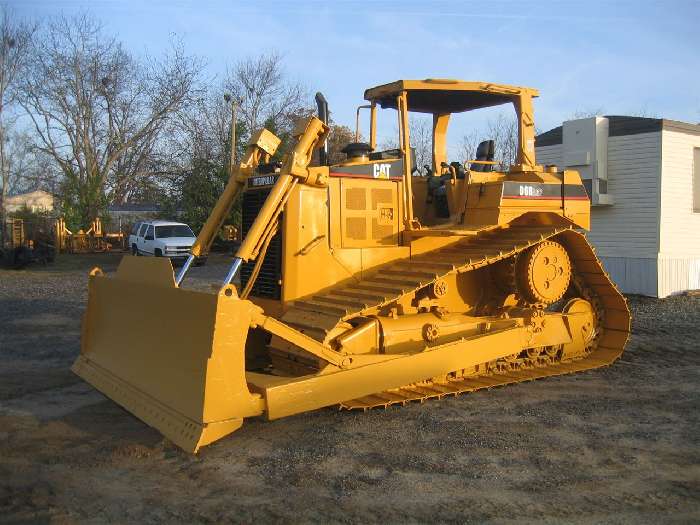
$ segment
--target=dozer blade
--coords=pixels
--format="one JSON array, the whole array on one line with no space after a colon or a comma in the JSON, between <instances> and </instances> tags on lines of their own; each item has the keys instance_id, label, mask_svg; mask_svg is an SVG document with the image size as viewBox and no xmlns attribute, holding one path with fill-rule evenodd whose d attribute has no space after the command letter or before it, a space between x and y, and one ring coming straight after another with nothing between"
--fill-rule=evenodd
<instances>
[{"instance_id":1,"label":"dozer blade","mask_svg":"<svg viewBox=\"0 0 700 525\"><path fill-rule=\"evenodd\" d=\"M140 258L124 256L115 277L106 277L97 269L90 273L87 310L84 316L81 353L71 370L107 396L186 450L191 452L238 429L244 418L262 413L263 402L260 396L249 392L245 379L244 350L252 312L257 308L251 302L238 299L233 288L227 287L219 294L182 290L175 285L171 263L168 258Z\"/></svg>"}]
</instances>

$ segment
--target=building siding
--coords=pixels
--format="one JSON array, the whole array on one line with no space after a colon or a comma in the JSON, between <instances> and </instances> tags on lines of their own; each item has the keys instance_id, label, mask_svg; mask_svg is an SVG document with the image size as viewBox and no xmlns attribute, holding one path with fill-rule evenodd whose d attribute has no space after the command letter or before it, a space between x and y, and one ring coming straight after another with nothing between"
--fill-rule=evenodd
<instances>
[{"instance_id":1,"label":"building siding","mask_svg":"<svg viewBox=\"0 0 700 525\"><path fill-rule=\"evenodd\" d=\"M608 137L608 193L614 197L614 205L591 207L591 230L588 236L602 257L656 258L659 250L659 222L658 218L661 164L661 132L655 132L633 135Z\"/></svg>"},{"instance_id":2,"label":"building siding","mask_svg":"<svg viewBox=\"0 0 700 525\"><path fill-rule=\"evenodd\" d=\"M591 208L591 228L587 235L601 259L607 271L624 292L654 296L658 295L659 214L662 136L660 130L654 132L612 136L608 137L607 160L608 192L615 200L612 206L595 206ZM563 165L563 145L555 144L536 148L538 163Z\"/></svg>"},{"instance_id":3,"label":"building siding","mask_svg":"<svg viewBox=\"0 0 700 525\"><path fill-rule=\"evenodd\" d=\"M561 167L563 162L562 158L563 148L562 144L555 144L557 145L541 146L536 147L536 155L537 163L541 165L555 165Z\"/></svg>"},{"instance_id":4,"label":"building siding","mask_svg":"<svg viewBox=\"0 0 700 525\"><path fill-rule=\"evenodd\" d=\"M658 297L665 297L687 291L700 289L700 258L684 256L671 257L660 255L658 261Z\"/></svg>"},{"instance_id":5,"label":"building siding","mask_svg":"<svg viewBox=\"0 0 700 525\"><path fill-rule=\"evenodd\" d=\"M700 213L693 211L693 176L694 148L700 148L700 126L659 119L624 119L620 117L609 117L611 123L608 141L608 192L616 200L611 207L597 206L591 208L591 230L587 237L595 247L606 269L624 292L663 297L693 289L700 289ZM560 127L544 134L537 151L539 163L563 165Z\"/></svg>"},{"instance_id":6,"label":"building siding","mask_svg":"<svg viewBox=\"0 0 700 525\"><path fill-rule=\"evenodd\" d=\"M608 137L608 191L616 201L612 206L596 206L591 208L591 229L588 236L602 257L656 258L659 251L659 220L658 216L661 166L661 132L652 132L632 135ZM536 151L538 163L562 166L563 160L562 144L537 147Z\"/></svg>"},{"instance_id":7,"label":"building siding","mask_svg":"<svg viewBox=\"0 0 700 525\"><path fill-rule=\"evenodd\" d=\"M663 134L660 221L659 286L659 296L663 297L692 289L700 289L700 213L693 212L693 178L694 148L700 148L700 135L681 131L664 130Z\"/></svg>"},{"instance_id":8,"label":"building siding","mask_svg":"<svg viewBox=\"0 0 700 525\"><path fill-rule=\"evenodd\" d=\"M693 212L693 154L694 148L700 148L700 135L690 134L664 130L663 135L662 163L663 173L661 192L661 239L660 252L664 255L671 256L700 257L700 213Z\"/></svg>"}]
</instances>

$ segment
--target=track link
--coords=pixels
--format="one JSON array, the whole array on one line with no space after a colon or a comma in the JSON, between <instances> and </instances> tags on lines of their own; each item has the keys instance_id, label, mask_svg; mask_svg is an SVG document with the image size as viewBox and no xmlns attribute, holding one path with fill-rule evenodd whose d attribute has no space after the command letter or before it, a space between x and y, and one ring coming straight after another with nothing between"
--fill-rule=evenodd
<instances>
[{"instance_id":1,"label":"track link","mask_svg":"<svg viewBox=\"0 0 700 525\"><path fill-rule=\"evenodd\" d=\"M535 368L524 367L520 369L465 377L458 379L434 382L426 382L399 388L347 401L340 404L340 409L351 410L367 410L375 408L387 408L392 405L405 405L412 402L436 399L489 389L502 386L555 376L579 372L606 366L610 364L607 360L586 358L563 362L559 361L553 361L548 365Z\"/></svg>"},{"instance_id":2,"label":"track link","mask_svg":"<svg viewBox=\"0 0 700 525\"><path fill-rule=\"evenodd\" d=\"M513 226L497 229L491 229L440 249L406 259L397 260L358 282L340 285L320 294L295 302L280 319L321 342L325 342L326 336L339 324L355 317L370 315L380 308L400 298L453 273L461 273L483 267L514 255L540 242L565 231L571 231L570 227L537 226Z\"/></svg>"},{"instance_id":3,"label":"track link","mask_svg":"<svg viewBox=\"0 0 700 525\"><path fill-rule=\"evenodd\" d=\"M512 369L495 371L485 366L483 374L439 381L428 378L423 382L343 402L340 408L364 410L464 393L558 375L573 373L609 365L621 355L630 332L630 314L624 297L612 282L583 234L570 227L538 226L509 226L487 231L437 250L408 259L395 261L360 282L336 287L324 293L294 304L281 319L322 342L337 325L358 316L371 315L383 306L455 272L462 273L489 265L517 254L542 241L555 240L564 245L571 260L573 282L581 296L594 305L599 332L590 353L569 360L546 356L511 364Z\"/></svg>"}]
</instances>

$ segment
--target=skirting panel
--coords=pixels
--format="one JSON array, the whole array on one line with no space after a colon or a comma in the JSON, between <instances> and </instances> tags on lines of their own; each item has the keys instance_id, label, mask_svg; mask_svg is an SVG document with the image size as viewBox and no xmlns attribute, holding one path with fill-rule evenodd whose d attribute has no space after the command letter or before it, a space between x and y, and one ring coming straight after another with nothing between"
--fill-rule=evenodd
<instances>
[{"instance_id":1,"label":"skirting panel","mask_svg":"<svg viewBox=\"0 0 700 525\"><path fill-rule=\"evenodd\" d=\"M658 271L659 297L664 297L684 292L690 290L695 290L700 289L700 257L673 257L660 254L658 262Z\"/></svg>"},{"instance_id":2,"label":"skirting panel","mask_svg":"<svg viewBox=\"0 0 700 525\"><path fill-rule=\"evenodd\" d=\"M654 297L658 297L658 283L657 274L658 266L657 259L653 258L600 257L604 267L610 275L612 279L625 294L637 294Z\"/></svg>"},{"instance_id":3,"label":"skirting panel","mask_svg":"<svg viewBox=\"0 0 700 525\"><path fill-rule=\"evenodd\" d=\"M693 290L700 289L700 257L674 257L660 254L658 259L650 258L600 257L606 270L624 293L642 295L661 298Z\"/></svg>"}]
</instances>

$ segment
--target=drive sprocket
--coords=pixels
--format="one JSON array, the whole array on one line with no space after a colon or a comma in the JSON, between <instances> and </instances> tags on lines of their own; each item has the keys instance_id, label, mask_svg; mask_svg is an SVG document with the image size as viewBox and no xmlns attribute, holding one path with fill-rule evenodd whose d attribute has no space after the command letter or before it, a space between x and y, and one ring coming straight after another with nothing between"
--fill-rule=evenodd
<instances>
[{"instance_id":1,"label":"drive sprocket","mask_svg":"<svg viewBox=\"0 0 700 525\"><path fill-rule=\"evenodd\" d=\"M515 270L516 284L518 291L522 298L532 304L549 305L561 299L567 290L571 280L571 262L564 246L554 241L544 241L526 250L518 257Z\"/></svg>"}]
</instances>

